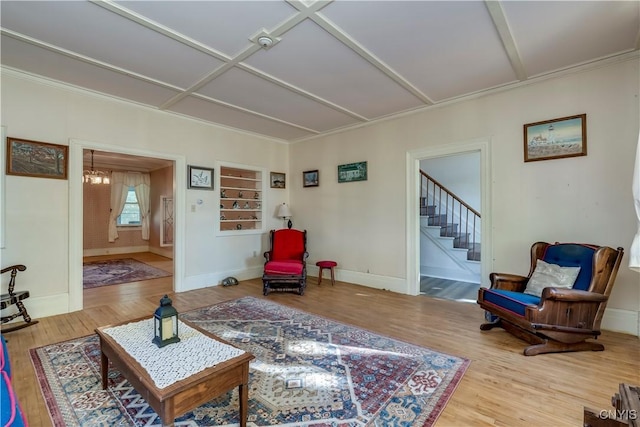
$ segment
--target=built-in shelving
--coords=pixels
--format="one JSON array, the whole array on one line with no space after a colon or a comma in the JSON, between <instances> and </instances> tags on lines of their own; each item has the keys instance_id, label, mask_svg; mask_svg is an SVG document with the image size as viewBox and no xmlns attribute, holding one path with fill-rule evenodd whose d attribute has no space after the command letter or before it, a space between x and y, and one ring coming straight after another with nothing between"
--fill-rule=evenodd
<instances>
[{"instance_id":1,"label":"built-in shelving","mask_svg":"<svg viewBox=\"0 0 640 427\"><path fill-rule=\"evenodd\" d=\"M254 230L262 230L263 224L262 220L264 215L263 190L263 171L246 167L220 165L220 225L219 230L223 232Z\"/></svg>"}]
</instances>

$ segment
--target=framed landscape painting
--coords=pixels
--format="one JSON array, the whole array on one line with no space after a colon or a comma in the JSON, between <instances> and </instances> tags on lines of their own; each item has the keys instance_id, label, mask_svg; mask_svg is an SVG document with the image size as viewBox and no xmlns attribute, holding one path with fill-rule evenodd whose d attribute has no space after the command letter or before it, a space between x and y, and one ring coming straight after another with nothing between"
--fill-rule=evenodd
<instances>
[{"instance_id":1,"label":"framed landscape painting","mask_svg":"<svg viewBox=\"0 0 640 427\"><path fill-rule=\"evenodd\" d=\"M315 187L319 186L319 171L317 170L312 170L308 171L304 171L303 174L303 187Z\"/></svg>"},{"instance_id":2,"label":"framed landscape painting","mask_svg":"<svg viewBox=\"0 0 640 427\"><path fill-rule=\"evenodd\" d=\"M12 175L47 178L58 179L67 179L68 157L68 146L21 139L11 137L7 137L6 154L7 161L6 170L6 175Z\"/></svg>"},{"instance_id":3,"label":"framed landscape painting","mask_svg":"<svg viewBox=\"0 0 640 427\"><path fill-rule=\"evenodd\" d=\"M275 172L271 172L270 174L270 178L271 188L277 188L282 189L286 188L286 175L285 173Z\"/></svg>"},{"instance_id":4,"label":"framed landscape painting","mask_svg":"<svg viewBox=\"0 0 640 427\"><path fill-rule=\"evenodd\" d=\"M524 125L524 161L527 162L572 157L583 156L587 156L586 118L586 114L572 116L539 122Z\"/></svg>"},{"instance_id":5,"label":"framed landscape painting","mask_svg":"<svg viewBox=\"0 0 640 427\"><path fill-rule=\"evenodd\" d=\"M348 164L338 165L338 182L341 183L367 180L367 161L352 163Z\"/></svg>"}]
</instances>

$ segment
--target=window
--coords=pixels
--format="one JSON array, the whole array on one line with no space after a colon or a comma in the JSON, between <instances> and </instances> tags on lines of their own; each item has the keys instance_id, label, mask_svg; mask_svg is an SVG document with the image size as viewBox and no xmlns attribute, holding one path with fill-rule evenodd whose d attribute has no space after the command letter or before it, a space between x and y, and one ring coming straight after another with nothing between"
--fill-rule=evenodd
<instances>
[{"instance_id":1,"label":"window","mask_svg":"<svg viewBox=\"0 0 640 427\"><path fill-rule=\"evenodd\" d=\"M141 217L140 210L137 198L135 192L134 187L130 186L128 189L126 201L122 212L118 218L117 223L118 226L139 226L141 223Z\"/></svg>"}]
</instances>

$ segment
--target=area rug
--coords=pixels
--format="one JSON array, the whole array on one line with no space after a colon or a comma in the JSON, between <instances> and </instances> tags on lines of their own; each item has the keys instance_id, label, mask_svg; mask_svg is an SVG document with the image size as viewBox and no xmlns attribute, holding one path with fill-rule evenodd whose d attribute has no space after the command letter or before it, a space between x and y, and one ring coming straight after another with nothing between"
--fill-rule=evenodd
<instances>
[{"instance_id":1,"label":"area rug","mask_svg":"<svg viewBox=\"0 0 640 427\"><path fill-rule=\"evenodd\" d=\"M258 298L245 297L181 314L181 318L192 322L256 356L250 365L248 426L429 426L434 424L469 366L468 360L434 351ZM31 357L54 426L161 426L161 420L140 395L118 371L110 368L107 391L101 389L99 340L97 334L29 350ZM229 392L176 419L175 426L231 426L239 424L238 405L238 388Z\"/></svg>"},{"instance_id":2,"label":"area rug","mask_svg":"<svg viewBox=\"0 0 640 427\"><path fill-rule=\"evenodd\" d=\"M83 264L83 288L86 289L109 285L119 284L171 276L171 273L157 268L131 258L89 262Z\"/></svg>"}]
</instances>

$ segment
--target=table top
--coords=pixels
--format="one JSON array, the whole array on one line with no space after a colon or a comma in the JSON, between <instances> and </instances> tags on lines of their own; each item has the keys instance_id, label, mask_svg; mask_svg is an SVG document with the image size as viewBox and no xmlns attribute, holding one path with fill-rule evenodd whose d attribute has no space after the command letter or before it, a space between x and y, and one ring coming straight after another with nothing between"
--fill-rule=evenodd
<instances>
[{"instance_id":1,"label":"table top","mask_svg":"<svg viewBox=\"0 0 640 427\"><path fill-rule=\"evenodd\" d=\"M99 336L101 340L101 347L106 346L107 350L112 350L126 364L128 369L140 380L147 389L155 395L164 398L180 392L187 387L192 387L197 384L206 380L212 376L250 362L254 357L251 353L245 352L236 357L234 357L202 370L163 388L157 387L147 370L118 343L112 336L105 332L106 329L122 326L150 319L152 317L146 316L144 317L123 322L116 324L99 327L95 331ZM211 339L235 347L230 343L224 340L188 321L180 320L180 321ZM176 346L181 343L175 343L170 346Z\"/></svg>"}]
</instances>

